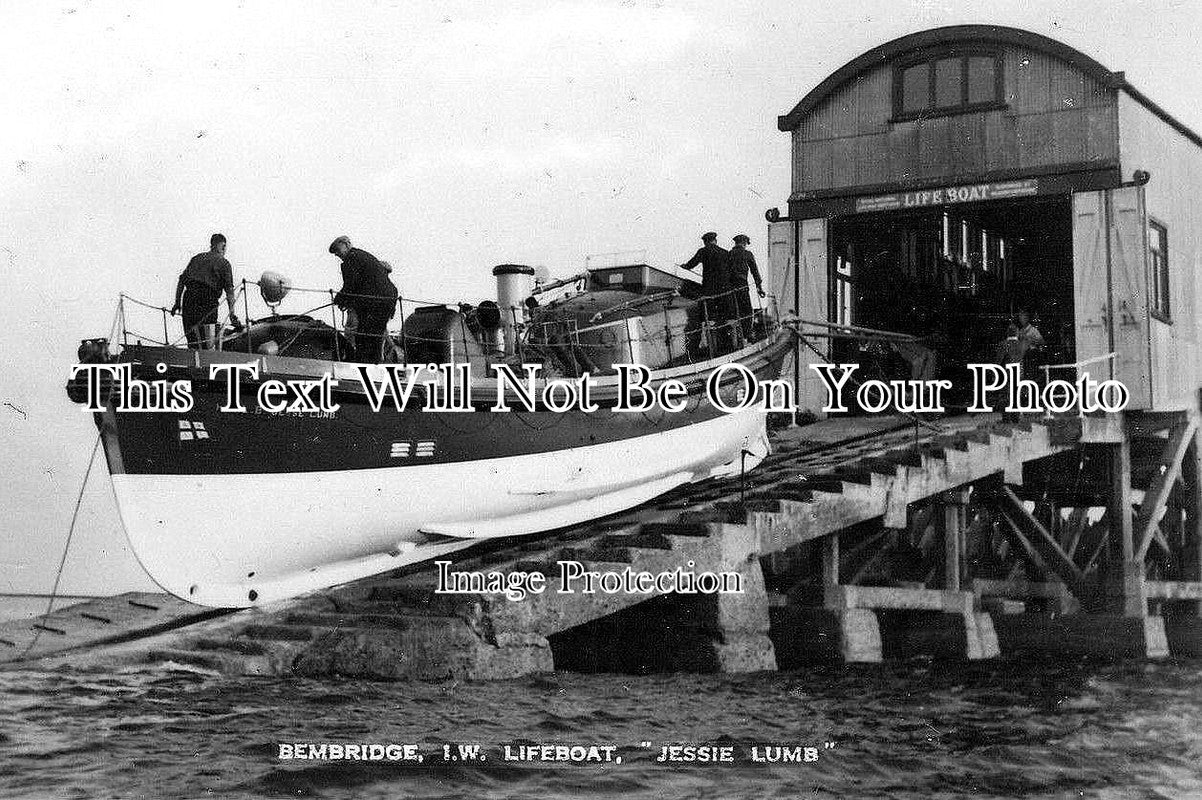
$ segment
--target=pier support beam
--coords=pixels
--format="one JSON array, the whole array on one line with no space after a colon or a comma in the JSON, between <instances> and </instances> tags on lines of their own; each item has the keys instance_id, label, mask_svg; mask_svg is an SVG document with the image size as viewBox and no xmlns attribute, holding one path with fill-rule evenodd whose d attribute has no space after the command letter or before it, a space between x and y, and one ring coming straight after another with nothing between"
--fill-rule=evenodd
<instances>
[{"instance_id":1,"label":"pier support beam","mask_svg":"<svg viewBox=\"0 0 1202 800\"><path fill-rule=\"evenodd\" d=\"M876 613L867 609L851 609L835 610L826 608L785 605L770 609L771 634L780 670L796 669L808 664L833 662L854 663L878 663L884 660L880 627Z\"/></svg>"},{"instance_id":2,"label":"pier support beam","mask_svg":"<svg viewBox=\"0 0 1202 800\"><path fill-rule=\"evenodd\" d=\"M693 541L673 540L673 550L680 559L688 558L697 568L739 574L742 592L707 594L675 594L658 597L549 635L556 669L586 672L619 672L643 674L655 672L717 672L738 673L777 670L777 659L770 635L769 608L756 537L741 525L711 524L709 537Z\"/></svg>"},{"instance_id":3,"label":"pier support beam","mask_svg":"<svg viewBox=\"0 0 1202 800\"><path fill-rule=\"evenodd\" d=\"M1103 563L1102 594L1099 611L1130 617L1142 618L1148 615L1147 597L1144 585L1144 564L1142 558L1137 556L1132 515L1131 460L1130 440L1125 435L1120 443L1109 445L1109 488L1107 514L1110 525L1106 558Z\"/></svg>"},{"instance_id":4,"label":"pier support beam","mask_svg":"<svg viewBox=\"0 0 1202 800\"><path fill-rule=\"evenodd\" d=\"M1184 529L1181 556L1181 572L1183 580L1177 586L1163 585L1155 586L1156 595L1176 600L1164 620L1171 654L1189 658L1202 656L1202 430L1196 430L1184 457L1182 473L1186 488Z\"/></svg>"}]
</instances>

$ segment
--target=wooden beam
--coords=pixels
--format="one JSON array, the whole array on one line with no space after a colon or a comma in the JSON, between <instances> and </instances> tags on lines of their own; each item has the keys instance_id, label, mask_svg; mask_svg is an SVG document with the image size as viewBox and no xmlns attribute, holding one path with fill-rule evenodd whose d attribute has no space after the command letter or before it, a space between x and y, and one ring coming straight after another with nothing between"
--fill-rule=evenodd
<instances>
[{"instance_id":1,"label":"wooden beam","mask_svg":"<svg viewBox=\"0 0 1202 800\"><path fill-rule=\"evenodd\" d=\"M1003 514L1008 518L1013 517L1017 533L1039 553L1047 567L1063 581L1071 586L1079 584L1082 578L1082 572L1047 529L1027 511L1022 502L1009 487L1003 487L998 497L1001 502ZM1029 541L1020 526L1035 535Z\"/></svg>"},{"instance_id":2,"label":"wooden beam","mask_svg":"<svg viewBox=\"0 0 1202 800\"><path fill-rule=\"evenodd\" d=\"M895 609L941 611L951 613L972 613L974 596L969 592L923 589L846 586L827 587L826 594L826 604L828 608Z\"/></svg>"},{"instance_id":3,"label":"wooden beam","mask_svg":"<svg viewBox=\"0 0 1202 800\"><path fill-rule=\"evenodd\" d=\"M1154 478L1140 507L1139 514L1134 531L1135 541L1139 542L1134 555L1137 561L1145 558L1164 511L1166 502L1180 473L1184 456L1193 435L1197 428L1197 420L1190 416L1173 428L1162 452L1160 462L1164 471Z\"/></svg>"},{"instance_id":4,"label":"wooden beam","mask_svg":"<svg viewBox=\"0 0 1202 800\"><path fill-rule=\"evenodd\" d=\"M1202 600L1202 582L1194 581L1157 581L1149 580L1145 582L1147 597L1171 600Z\"/></svg>"},{"instance_id":5,"label":"wooden beam","mask_svg":"<svg viewBox=\"0 0 1202 800\"><path fill-rule=\"evenodd\" d=\"M877 553L882 549L878 545L891 533L887 530L881 530L868 536L850 548L840 548L840 569L843 574L851 571L857 560L861 556L867 551L875 547ZM856 581L847 581L851 584Z\"/></svg>"},{"instance_id":6,"label":"wooden beam","mask_svg":"<svg viewBox=\"0 0 1202 800\"><path fill-rule=\"evenodd\" d=\"M1202 448L1199 443L1202 433L1195 433L1193 443L1187 451L1183 472L1186 488L1183 495L1185 512L1181 559L1182 574L1187 580L1202 581ZM1197 602L1192 609L1192 616L1202 616L1202 602Z\"/></svg>"},{"instance_id":7,"label":"wooden beam","mask_svg":"<svg viewBox=\"0 0 1202 800\"><path fill-rule=\"evenodd\" d=\"M839 532L834 532L823 539L822 548L823 582L825 586L834 586L839 584L839 567L840 563L839 552Z\"/></svg>"},{"instance_id":8,"label":"wooden beam","mask_svg":"<svg viewBox=\"0 0 1202 800\"><path fill-rule=\"evenodd\" d=\"M1015 541L1038 571L1046 575L1051 574L1052 570L1028 538L1016 520L1004 509L999 509L999 513L1006 525L1007 530L1012 534L1011 538ZM1018 563L1011 571L1007 579L1013 580L1022 564Z\"/></svg>"},{"instance_id":9,"label":"wooden beam","mask_svg":"<svg viewBox=\"0 0 1202 800\"><path fill-rule=\"evenodd\" d=\"M1062 543L1063 548L1070 558L1074 557L1082 535L1088 523L1088 508L1073 508L1063 528L1064 536Z\"/></svg>"},{"instance_id":10,"label":"wooden beam","mask_svg":"<svg viewBox=\"0 0 1202 800\"><path fill-rule=\"evenodd\" d=\"M948 590L959 591L961 587L965 520L968 495L966 491L945 493L937 503L942 506L942 516L941 525L944 548L944 588Z\"/></svg>"}]
</instances>

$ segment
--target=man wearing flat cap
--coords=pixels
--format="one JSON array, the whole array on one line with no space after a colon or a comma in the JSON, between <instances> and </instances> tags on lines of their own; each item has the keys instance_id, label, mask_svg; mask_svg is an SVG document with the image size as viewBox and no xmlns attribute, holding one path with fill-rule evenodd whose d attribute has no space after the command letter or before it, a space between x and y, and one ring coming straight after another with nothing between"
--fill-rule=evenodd
<instances>
[{"instance_id":1,"label":"man wearing flat cap","mask_svg":"<svg viewBox=\"0 0 1202 800\"><path fill-rule=\"evenodd\" d=\"M348 237L340 236L330 244L329 251L341 259L342 287L334 298L334 303L341 308L352 311L357 318L357 325L353 336L354 360L361 363L379 363L387 330L387 323L395 315L398 290L389 277L390 268L371 254L353 246Z\"/></svg>"},{"instance_id":2,"label":"man wearing flat cap","mask_svg":"<svg viewBox=\"0 0 1202 800\"><path fill-rule=\"evenodd\" d=\"M747 234L740 234L733 238L734 246L728 256L729 287L732 292L731 296L730 310L733 317L738 319L745 340L750 338L752 327L751 323L752 309L749 294L748 273L753 277L759 298L765 297L760 273L753 254L747 247L751 243Z\"/></svg>"},{"instance_id":3,"label":"man wearing flat cap","mask_svg":"<svg viewBox=\"0 0 1202 800\"><path fill-rule=\"evenodd\" d=\"M684 268L692 270L698 265L702 265L702 286L703 294L709 297L720 295L726 288L726 279L728 255L728 251L717 244L717 234L713 232L708 232L702 235L703 246L686 262L680 265Z\"/></svg>"}]
</instances>

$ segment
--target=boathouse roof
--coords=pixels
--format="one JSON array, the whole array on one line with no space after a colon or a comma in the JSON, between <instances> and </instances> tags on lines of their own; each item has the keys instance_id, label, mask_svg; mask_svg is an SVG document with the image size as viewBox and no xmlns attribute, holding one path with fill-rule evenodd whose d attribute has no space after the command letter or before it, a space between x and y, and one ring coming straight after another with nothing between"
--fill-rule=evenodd
<instances>
[{"instance_id":1,"label":"boathouse roof","mask_svg":"<svg viewBox=\"0 0 1202 800\"><path fill-rule=\"evenodd\" d=\"M958 25L930 29L906 35L872 48L839 68L815 87L788 113L778 117L778 130L791 131L798 127L805 116L839 88L871 68L887 64L910 53L930 48L961 44L997 44L1028 48L1043 52L1069 63L1115 91L1123 91L1167 124L1202 148L1202 136L1175 118L1128 82L1124 73L1111 71L1093 58L1070 46L1046 36L1017 28L993 25Z\"/></svg>"}]
</instances>

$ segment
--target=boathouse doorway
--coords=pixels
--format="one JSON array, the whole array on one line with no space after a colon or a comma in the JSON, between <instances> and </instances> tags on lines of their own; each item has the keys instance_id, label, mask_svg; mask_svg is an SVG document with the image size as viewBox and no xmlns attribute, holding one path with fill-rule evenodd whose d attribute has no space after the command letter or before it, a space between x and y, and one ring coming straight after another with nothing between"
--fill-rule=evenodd
<instances>
[{"instance_id":1,"label":"boathouse doorway","mask_svg":"<svg viewBox=\"0 0 1202 800\"><path fill-rule=\"evenodd\" d=\"M1075 359L1072 207L1069 194L1035 198L933 206L843 216L831 219L828 267L829 318L833 323L913 335L934 354L934 361L921 349L900 348L870 341L834 339L831 346L832 361L860 363L863 376L886 379L947 378L956 390L971 385L966 364L999 362L1009 326L1024 311L1045 339L1045 346L1029 358L1029 365L1069 363Z\"/></svg>"}]
</instances>

